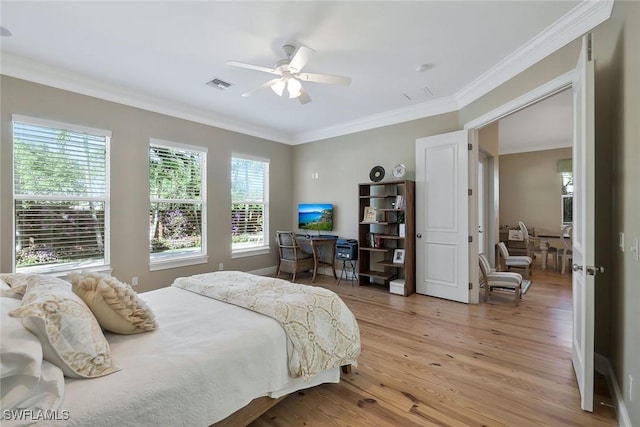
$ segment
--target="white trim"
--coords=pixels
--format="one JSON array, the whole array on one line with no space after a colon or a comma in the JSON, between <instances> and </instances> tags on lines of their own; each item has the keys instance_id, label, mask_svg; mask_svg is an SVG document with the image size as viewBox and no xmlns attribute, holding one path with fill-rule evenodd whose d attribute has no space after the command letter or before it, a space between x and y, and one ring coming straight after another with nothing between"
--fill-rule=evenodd
<instances>
[{"instance_id":1,"label":"white trim","mask_svg":"<svg viewBox=\"0 0 640 427\"><path fill-rule=\"evenodd\" d=\"M608 359L598 353L594 353L594 362L596 371L600 373L606 377L609 386L609 390L616 410L618 423L620 427L632 427L631 420L625 403L624 398L616 379L615 373Z\"/></svg>"},{"instance_id":2,"label":"white trim","mask_svg":"<svg viewBox=\"0 0 640 427\"><path fill-rule=\"evenodd\" d=\"M70 131L78 133L85 133L108 138L111 138L112 132L108 130L99 129L75 124L27 116L16 114L12 114L12 123L18 122L36 126L47 127L57 129Z\"/></svg>"},{"instance_id":3,"label":"white trim","mask_svg":"<svg viewBox=\"0 0 640 427\"><path fill-rule=\"evenodd\" d=\"M177 258L159 261L150 261L149 266L149 271L154 271L177 268L182 267L195 265L208 263L208 255L200 255L187 257Z\"/></svg>"},{"instance_id":4,"label":"white trim","mask_svg":"<svg viewBox=\"0 0 640 427\"><path fill-rule=\"evenodd\" d=\"M93 78L66 70L39 63L10 53L2 52L2 70L1 74L81 94L161 114L261 138L288 144L291 138L289 134L246 122L223 117L213 112L174 102L169 100L121 86L98 81Z\"/></svg>"},{"instance_id":5,"label":"white trim","mask_svg":"<svg viewBox=\"0 0 640 427\"><path fill-rule=\"evenodd\" d=\"M268 267L255 270L248 271L248 273L264 276L272 275L276 275L275 274L277 270L277 266L270 266L272 267Z\"/></svg>"},{"instance_id":6,"label":"white trim","mask_svg":"<svg viewBox=\"0 0 640 427\"><path fill-rule=\"evenodd\" d=\"M295 145L316 141L323 139L339 136L395 124L437 115L458 110L459 108L457 101L452 97L446 97L411 106L376 114L370 116L321 129L304 132L293 135L289 143Z\"/></svg>"},{"instance_id":7,"label":"white trim","mask_svg":"<svg viewBox=\"0 0 640 427\"><path fill-rule=\"evenodd\" d=\"M97 81L91 78L36 62L10 53L2 53L2 74L138 108L277 142L293 145L301 144L432 116L458 110L489 92L532 65L590 30L610 17L614 0L584 1L510 55L454 95L370 116L321 129L292 134L220 116L212 112L178 103L123 87Z\"/></svg>"},{"instance_id":8,"label":"white trim","mask_svg":"<svg viewBox=\"0 0 640 427\"><path fill-rule=\"evenodd\" d=\"M263 245L244 249L240 249L232 250L231 257L232 259L239 258L249 257L254 256L268 254L270 253L270 246L266 245Z\"/></svg>"},{"instance_id":9,"label":"white trim","mask_svg":"<svg viewBox=\"0 0 640 427\"><path fill-rule=\"evenodd\" d=\"M527 107L545 98L571 87L575 74L575 70L571 70L544 84L518 97L507 103L502 105L491 111L466 123L464 126L465 129L477 129Z\"/></svg>"},{"instance_id":10,"label":"white trim","mask_svg":"<svg viewBox=\"0 0 640 427\"><path fill-rule=\"evenodd\" d=\"M455 96L460 108L464 107L507 81L536 63L582 35L606 20L611 16L613 5L613 0L601 0L599 1L584 1L508 56L461 90L457 92Z\"/></svg>"}]
</instances>

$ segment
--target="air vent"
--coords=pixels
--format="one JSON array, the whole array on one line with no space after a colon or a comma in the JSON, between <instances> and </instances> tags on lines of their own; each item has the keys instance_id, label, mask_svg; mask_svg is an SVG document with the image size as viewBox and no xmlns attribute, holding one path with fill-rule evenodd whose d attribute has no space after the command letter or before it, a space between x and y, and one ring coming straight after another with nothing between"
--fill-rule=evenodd
<instances>
[{"instance_id":1,"label":"air vent","mask_svg":"<svg viewBox=\"0 0 640 427\"><path fill-rule=\"evenodd\" d=\"M214 79L206 83L206 84L219 90L224 90L230 87L232 85L231 84L222 80L215 78Z\"/></svg>"}]
</instances>

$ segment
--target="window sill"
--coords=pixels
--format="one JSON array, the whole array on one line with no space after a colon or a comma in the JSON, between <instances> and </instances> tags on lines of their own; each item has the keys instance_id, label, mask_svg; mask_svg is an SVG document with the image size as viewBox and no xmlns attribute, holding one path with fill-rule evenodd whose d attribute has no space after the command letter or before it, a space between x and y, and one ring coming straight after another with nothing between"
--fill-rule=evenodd
<instances>
[{"instance_id":1,"label":"window sill","mask_svg":"<svg viewBox=\"0 0 640 427\"><path fill-rule=\"evenodd\" d=\"M270 253L270 246L257 246L257 247L238 249L233 250L231 256L232 259L268 254Z\"/></svg>"},{"instance_id":2,"label":"window sill","mask_svg":"<svg viewBox=\"0 0 640 427\"><path fill-rule=\"evenodd\" d=\"M71 272L86 271L107 274L111 275L112 269L109 264L102 264L98 265L94 264L78 264L73 266L65 265L60 265L56 267L48 266L27 267L19 269L15 272L22 274L39 274L63 278L66 278Z\"/></svg>"},{"instance_id":3,"label":"window sill","mask_svg":"<svg viewBox=\"0 0 640 427\"><path fill-rule=\"evenodd\" d=\"M208 263L208 255L198 255L194 256L167 259L163 260L151 260L149 266L150 271L155 271L175 268Z\"/></svg>"}]
</instances>

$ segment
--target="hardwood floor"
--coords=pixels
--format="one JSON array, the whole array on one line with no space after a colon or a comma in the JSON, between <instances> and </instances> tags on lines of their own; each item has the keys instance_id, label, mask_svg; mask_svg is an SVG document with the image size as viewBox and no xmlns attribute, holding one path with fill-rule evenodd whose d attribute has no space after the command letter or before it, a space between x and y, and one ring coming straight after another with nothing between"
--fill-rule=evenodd
<instances>
[{"instance_id":1,"label":"hardwood floor","mask_svg":"<svg viewBox=\"0 0 640 427\"><path fill-rule=\"evenodd\" d=\"M330 276L322 276L315 284L337 292L357 317L361 333L362 351L357 367L349 374L342 374L341 384L327 384L293 394L253 422L251 426L599 426L618 425L605 388L598 385L594 413L581 412L578 390L571 362L571 291L570 276L534 270L533 285L518 308L513 305L512 295L493 295L486 304L468 305L415 294L405 298L374 287L359 287L343 281L339 287ZM310 283L310 276L299 273L297 282Z\"/></svg>"}]
</instances>

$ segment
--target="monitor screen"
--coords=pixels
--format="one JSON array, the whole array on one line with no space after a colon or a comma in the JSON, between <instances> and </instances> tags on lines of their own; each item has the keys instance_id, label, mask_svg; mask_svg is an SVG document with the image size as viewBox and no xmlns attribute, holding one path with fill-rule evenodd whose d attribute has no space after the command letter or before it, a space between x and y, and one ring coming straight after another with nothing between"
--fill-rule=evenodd
<instances>
[{"instance_id":1,"label":"monitor screen","mask_svg":"<svg viewBox=\"0 0 640 427\"><path fill-rule=\"evenodd\" d=\"M333 230L333 204L298 204L298 228L305 230L312 230L329 231Z\"/></svg>"}]
</instances>

